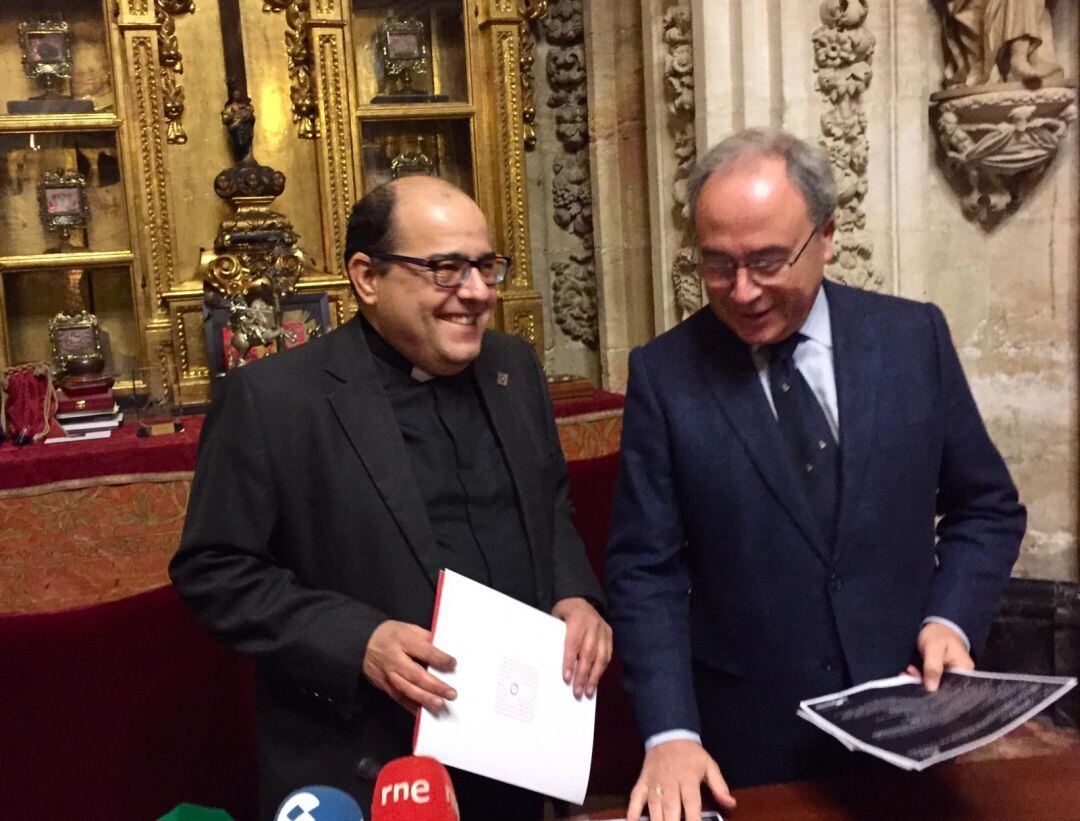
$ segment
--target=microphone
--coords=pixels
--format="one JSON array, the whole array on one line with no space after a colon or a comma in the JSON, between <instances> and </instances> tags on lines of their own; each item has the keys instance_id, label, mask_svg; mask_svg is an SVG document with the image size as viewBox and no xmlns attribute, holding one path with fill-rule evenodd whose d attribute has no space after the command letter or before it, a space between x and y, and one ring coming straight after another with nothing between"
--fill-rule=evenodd
<instances>
[{"instance_id":1,"label":"microphone","mask_svg":"<svg viewBox=\"0 0 1080 821\"><path fill-rule=\"evenodd\" d=\"M301 788L289 794L279 807L275 816L275 821L364 821L364 816L358 804L351 796L339 789L327 786L316 785Z\"/></svg>"},{"instance_id":2,"label":"microphone","mask_svg":"<svg viewBox=\"0 0 1080 821\"><path fill-rule=\"evenodd\" d=\"M372 821L461 821L455 792L446 768L434 758L419 756L407 756L390 761L380 771L376 781L372 804Z\"/></svg>"}]
</instances>

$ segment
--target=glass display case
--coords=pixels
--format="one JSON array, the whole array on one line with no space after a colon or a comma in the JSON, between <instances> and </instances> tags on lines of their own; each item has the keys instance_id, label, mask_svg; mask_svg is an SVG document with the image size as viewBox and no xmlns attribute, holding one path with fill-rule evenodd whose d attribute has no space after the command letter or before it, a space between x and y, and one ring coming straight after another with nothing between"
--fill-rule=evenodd
<instances>
[{"instance_id":1,"label":"glass display case","mask_svg":"<svg viewBox=\"0 0 1080 821\"><path fill-rule=\"evenodd\" d=\"M306 23L314 55L313 75L319 78L317 100L321 126L321 184L336 212L327 215L326 224L337 248L344 246L343 230L352 200L380 184L407 174L428 174L446 179L471 194L489 217L497 249L516 260L512 277L501 287L495 326L523 337L543 353L543 315L541 298L533 288L529 257L519 43L525 4L512 0L397 0L345 0L348 20L336 20L338 6L328 3ZM353 190L342 190L340 179L349 177ZM341 60L349 62L346 71L337 67ZM343 84L353 93L340 93Z\"/></svg>"},{"instance_id":2,"label":"glass display case","mask_svg":"<svg viewBox=\"0 0 1080 821\"><path fill-rule=\"evenodd\" d=\"M68 252L112 252L129 250L130 242L126 213L126 195L120 172L120 161L115 125L110 125L101 130L74 130L52 123L43 123L41 130L0 131L0 258Z\"/></svg>"},{"instance_id":3,"label":"glass display case","mask_svg":"<svg viewBox=\"0 0 1080 821\"><path fill-rule=\"evenodd\" d=\"M142 330L137 248L133 247L131 186L126 177L124 125L117 108L112 31L107 22L110 11L102 0L71 0L50 8L29 0L8 0L0 6L0 368L28 361L53 361L60 374L71 357L57 356L57 334L49 332L62 318L78 316L94 326L107 374L121 376L147 364Z\"/></svg>"},{"instance_id":4,"label":"glass display case","mask_svg":"<svg viewBox=\"0 0 1080 821\"><path fill-rule=\"evenodd\" d=\"M424 120L364 120L361 124L362 179L365 190L399 177L414 174L423 174L439 177L453 183L471 195L474 194L470 121L464 118Z\"/></svg>"},{"instance_id":5,"label":"glass display case","mask_svg":"<svg viewBox=\"0 0 1080 821\"><path fill-rule=\"evenodd\" d=\"M304 251L317 261L295 286L298 300L326 300L319 332L347 320L356 307L340 256L352 204L375 185L408 174L432 174L452 182L471 194L489 217L496 249L516 260L511 276L501 287L494 326L519 334L543 351L542 300L532 287L526 206L519 40L524 5L516 0L341 0L196 3L191 0L69 0L44 6L37 0L3 0L0 4L0 368L23 361L49 361L54 353L50 330L65 315L94 328L105 370L116 377L116 392L184 392L185 401L210 398L218 336L206 343L204 254L219 252L216 228L246 215L252 203L226 202L213 195L215 174L229 166L230 142L221 116L230 58L246 67L258 160L289 179L288 188L263 204L264 218L290 221ZM242 41L220 26L225 7L243 17Z\"/></svg>"},{"instance_id":6,"label":"glass display case","mask_svg":"<svg viewBox=\"0 0 1080 821\"><path fill-rule=\"evenodd\" d=\"M38 115L79 114L115 111L115 99L109 43L100 0L66 0L62 3L45 5L35 0L5 0L0 11L0 104L4 113L11 115Z\"/></svg>"},{"instance_id":7,"label":"glass display case","mask_svg":"<svg viewBox=\"0 0 1080 821\"><path fill-rule=\"evenodd\" d=\"M393 3L353 0L352 30L357 82L357 99L359 104L384 105L426 103L469 103L468 64L463 5L459 0L418 1Z\"/></svg>"},{"instance_id":8,"label":"glass display case","mask_svg":"<svg viewBox=\"0 0 1080 821\"><path fill-rule=\"evenodd\" d=\"M60 314L72 314L85 310L97 318L101 348L104 359L104 372L119 378L131 373L140 363L139 330L134 320L133 299L129 266L103 264L81 267L62 264L58 257L55 267L5 269L3 277L4 301L7 317L7 361L13 364L31 361L52 361L55 347L50 337L50 322Z\"/></svg>"}]
</instances>

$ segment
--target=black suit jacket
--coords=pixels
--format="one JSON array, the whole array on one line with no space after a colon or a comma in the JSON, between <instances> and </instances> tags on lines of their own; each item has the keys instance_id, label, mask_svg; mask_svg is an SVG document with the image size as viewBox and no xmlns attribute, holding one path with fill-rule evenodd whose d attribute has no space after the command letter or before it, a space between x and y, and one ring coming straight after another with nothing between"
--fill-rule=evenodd
<instances>
[{"instance_id":1,"label":"black suit jacket","mask_svg":"<svg viewBox=\"0 0 1080 821\"><path fill-rule=\"evenodd\" d=\"M386 618L430 626L437 575L434 538L397 424L380 382L358 319L321 339L231 372L205 423L181 546L170 566L171 579L189 608L222 642L255 659L256 669L261 804L265 815L294 787L315 783L331 784L354 794L368 807L376 771L390 758L410 753L412 717L364 679L361 664L371 632ZM529 346L518 338L489 331L472 369L514 482L532 560L537 600L546 612L560 599L578 595L599 601L600 593L570 518L566 472L543 372Z\"/></svg>"},{"instance_id":2,"label":"black suit jacket","mask_svg":"<svg viewBox=\"0 0 1080 821\"><path fill-rule=\"evenodd\" d=\"M750 350L706 308L631 356L619 478L607 564L609 613L642 737L678 727L701 732L729 781L739 785L789 779L814 773L815 759L841 747L796 717L797 702L854 683L897 674L912 660L920 624L929 614L947 618L965 630L977 654L985 639L1024 532L1025 512L1004 464L985 430L940 312L937 307L827 283L839 411L841 474L838 533L834 543L826 543L797 477L751 358Z\"/></svg>"}]
</instances>

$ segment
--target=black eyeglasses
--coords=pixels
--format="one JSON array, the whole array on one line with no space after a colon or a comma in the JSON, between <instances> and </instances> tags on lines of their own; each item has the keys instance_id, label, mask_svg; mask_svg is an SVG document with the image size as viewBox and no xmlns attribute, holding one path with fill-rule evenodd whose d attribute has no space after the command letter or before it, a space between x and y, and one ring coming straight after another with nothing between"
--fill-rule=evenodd
<instances>
[{"instance_id":1,"label":"black eyeglasses","mask_svg":"<svg viewBox=\"0 0 1080 821\"><path fill-rule=\"evenodd\" d=\"M782 271L796 264L811 240L826 223L822 222L814 227L812 231L792 257L774 255L757 258L746 261L738 261L728 255L720 254L704 254L698 264L699 275L708 283L727 285L734 284L739 268L745 268L750 279L759 286L769 285L778 280Z\"/></svg>"},{"instance_id":2,"label":"black eyeglasses","mask_svg":"<svg viewBox=\"0 0 1080 821\"><path fill-rule=\"evenodd\" d=\"M424 268L430 271L432 280L436 286L447 288L457 288L467 280L472 269L477 269L484 284L490 286L496 286L505 280L511 264L511 258L493 253L477 259L469 259L460 255L438 256L425 259L391 253L375 252L366 252L370 258L401 262Z\"/></svg>"}]
</instances>

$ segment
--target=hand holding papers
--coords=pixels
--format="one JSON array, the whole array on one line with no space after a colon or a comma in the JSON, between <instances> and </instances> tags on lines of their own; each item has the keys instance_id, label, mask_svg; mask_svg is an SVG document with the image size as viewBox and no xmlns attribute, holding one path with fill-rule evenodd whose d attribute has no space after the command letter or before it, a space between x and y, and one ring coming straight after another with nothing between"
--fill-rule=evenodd
<instances>
[{"instance_id":1,"label":"hand holding papers","mask_svg":"<svg viewBox=\"0 0 1080 821\"><path fill-rule=\"evenodd\" d=\"M433 626L433 643L458 661L452 673L429 671L457 691L457 697L436 715L423 709L418 716L414 754L427 755L449 765L578 804L584 800L590 769L596 699L575 699L572 688L563 681L562 667L566 628L563 622L451 571L442 571Z\"/></svg>"},{"instance_id":2,"label":"hand holding papers","mask_svg":"<svg viewBox=\"0 0 1080 821\"><path fill-rule=\"evenodd\" d=\"M927 693L918 679L905 675L865 683L844 691L800 702L798 715L844 743L849 749L867 752L901 768L918 771L996 740L1040 712L1076 685L1076 678L1051 677L953 670L945 672L937 693Z\"/></svg>"}]
</instances>

